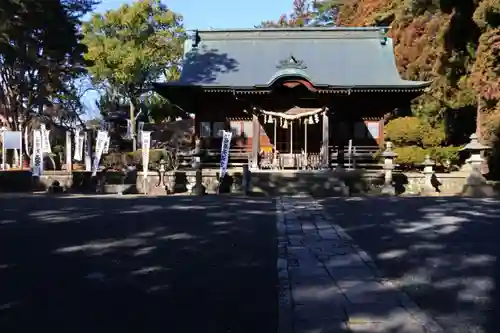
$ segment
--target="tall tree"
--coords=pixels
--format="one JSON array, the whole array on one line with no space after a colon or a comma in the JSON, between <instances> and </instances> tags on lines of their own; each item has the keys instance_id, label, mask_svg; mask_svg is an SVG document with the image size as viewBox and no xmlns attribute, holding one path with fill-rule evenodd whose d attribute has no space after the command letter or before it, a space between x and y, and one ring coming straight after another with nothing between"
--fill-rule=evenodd
<instances>
[{"instance_id":1,"label":"tall tree","mask_svg":"<svg viewBox=\"0 0 500 333\"><path fill-rule=\"evenodd\" d=\"M88 48L86 59L94 63L88 68L94 83L111 89L126 99L130 106L130 117L135 130L134 119L140 96L147 90L154 81L175 79L179 73L180 61L182 57L182 48L185 37L181 16L172 11L158 0L137 1L130 5L126 4L115 10L107 11L104 15L96 14L83 26L84 40Z\"/></svg>"},{"instance_id":2,"label":"tall tree","mask_svg":"<svg viewBox=\"0 0 500 333\"><path fill-rule=\"evenodd\" d=\"M38 1L4 0L0 6L0 72L0 97L1 113L4 123L7 118L12 118L13 122L7 125L15 125L19 115L24 115L28 122L35 114L44 114L47 106L52 106L59 101L61 96L70 90L71 81L85 73L83 55L85 48L81 41L80 31L81 17L91 10L96 0L52 0Z\"/></svg>"},{"instance_id":3,"label":"tall tree","mask_svg":"<svg viewBox=\"0 0 500 333\"><path fill-rule=\"evenodd\" d=\"M277 21L263 21L258 27L270 28L283 27L293 27L316 26L331 26L336 25L339 11L345 0L317 0L313 1L309 0L294 0L292 6L292 10L290 14L282 14Z\"/></svg>"}]
</instances>

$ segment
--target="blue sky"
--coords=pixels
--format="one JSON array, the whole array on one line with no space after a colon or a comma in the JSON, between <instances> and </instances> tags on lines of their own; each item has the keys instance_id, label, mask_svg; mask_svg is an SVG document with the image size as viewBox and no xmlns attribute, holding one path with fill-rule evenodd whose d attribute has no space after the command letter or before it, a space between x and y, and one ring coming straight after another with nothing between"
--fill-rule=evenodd
<instances>
[{"instance_id":1,"label":"blue sky","mask_svg":"<svg viewBox=\"0 0 500 333\"><path fill-rule=\"evenodd\" d=\"M169 8L178 13L183 15L185 28L190 30L194 29L219 28L251 28L263 21L268 20L277 20L281 14L290 10L292 6L293 0L253 0L249 1L211 0L162 0ZM96 8L95 12L102 12L120 7L121 4L134 2L131 0L102 0L101 4ZM99 113L93 104L98 96L96 92L90 92L85 95L84 101L88 112L87 118L91 118Z\"/></svg>"},{"instance_id":2,"label":"blue sky","mask_svg":"<svg viewBox=\"0 0 500 333\"><path fill-rule=\"evenodd\" d=\"M183 15L186 29L221 28L250 28L264 20L276 20L282 13L291 9L293 0L253 0L249 1L211 0L163 0L162 2L166 4L172 10ZM96 11L101 12L110 9L118 8L121 4L134 2L133 1L115 0L102 0Z\"/></svg>"}]
</instances>

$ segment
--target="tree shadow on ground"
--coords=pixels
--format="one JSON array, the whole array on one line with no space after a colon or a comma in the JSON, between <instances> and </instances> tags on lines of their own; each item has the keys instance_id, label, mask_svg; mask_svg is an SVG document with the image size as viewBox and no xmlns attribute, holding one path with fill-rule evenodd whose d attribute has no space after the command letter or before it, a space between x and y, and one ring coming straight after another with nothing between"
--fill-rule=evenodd
<instances>
[{"instance_id":1,"label":"tree shadow on ground","mask_svg":"<svg viewBox=\"0 0 500 333\"><path fill-rule=\"evenodd\" d=\"M383 276L406 292L420 307L426 311L448 332L481 332L492 333L497 332L500 325L500 262L498 258L500 251L499 234L500 206L498 201L492 199L440 198L335 198L319 200L336 224L341 225L360 247L369 253L381 271ZM382 288L378 296L385 297Z\"/></svg>"},{"instance_id":2,"label":"tree shadow on ground","mask_svg":"<svg viewBox=\"0 0 500 333\"><path fill-rule=\"evenodd\" d=\"M275 332L277 312L275 228L274 202L270 198L255 199L231 197L148 197L72 196L7 196L1 200L0 239L0 332L24 332L46 329L59 332Z\"/></svg>"}]
</instances>

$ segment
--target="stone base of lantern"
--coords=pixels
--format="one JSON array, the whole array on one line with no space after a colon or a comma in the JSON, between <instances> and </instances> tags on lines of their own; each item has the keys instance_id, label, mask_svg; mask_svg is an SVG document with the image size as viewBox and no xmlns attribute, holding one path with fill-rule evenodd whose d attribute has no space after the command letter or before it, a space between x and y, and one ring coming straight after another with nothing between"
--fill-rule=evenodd
<instances>
[{"instance_id":1,"label":"stone base of lantern","mask_svg":"<svg viewBox=\"0 0 500 333\"><path fill-rule=\"evenodd\" d=\"M440 194L432 184L428 183L429 184L425 184L421 187L420 194L422 196L439 196Z\"/></svg>"},{"instance_id":2,"label":"stone base of lantern","mask_svg":"<svg viewBox=\"0 0 500 333\"><path fill-rule=\"evenodd\" d=\"M491 185L487 184L486 180L482 174L476 169L469 174L467 179L462 192L462 196L473 197L491 197L495 195L495 191Z\"/></svg>"},{"instance_id":3,"label":"stone base of lantern","mask_svg":"<svg viewBox=\"0 0 500 333\"><path fill-rule=\"evenodd\" d=\"M383 195L394 196L396 195L396 191L394 186L385 184L387 185L383 185L382 189L381 190L381 194Z\"/></svg>"},{"instance_id":4,"label":"stone base of lantern","mask_svg":"<svg viewBox=\"0 0 500 333\"><path fill-rule=\"evenodd\" d=\"M465 185L463 190L462 192L462 196L469 197L475 197L479 198L484 197L491 197L495 196L495 192L492 186L487 184L482 184L484 185Z\"/></svg>"}]
</instances>

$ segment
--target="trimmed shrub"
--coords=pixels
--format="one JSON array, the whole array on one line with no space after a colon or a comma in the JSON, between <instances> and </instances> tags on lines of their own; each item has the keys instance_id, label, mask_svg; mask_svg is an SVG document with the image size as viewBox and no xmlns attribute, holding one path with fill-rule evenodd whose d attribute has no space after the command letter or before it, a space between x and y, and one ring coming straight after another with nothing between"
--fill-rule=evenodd
<instances>
[{"instance_id":1,"label":"trimmed shrub","mask_svg":"<svg viewBox=\"0 0 500 333\"><path fill-rule=\"evenodd\" d=\"M424 161L426 154L426 150L418 146L407 146L403 147L398 147L394 148L394 152L398 154L395 160L395 163L399 164L401 168L407 169L412 168L420 164Z\"/></svg>"}]
</instances>

